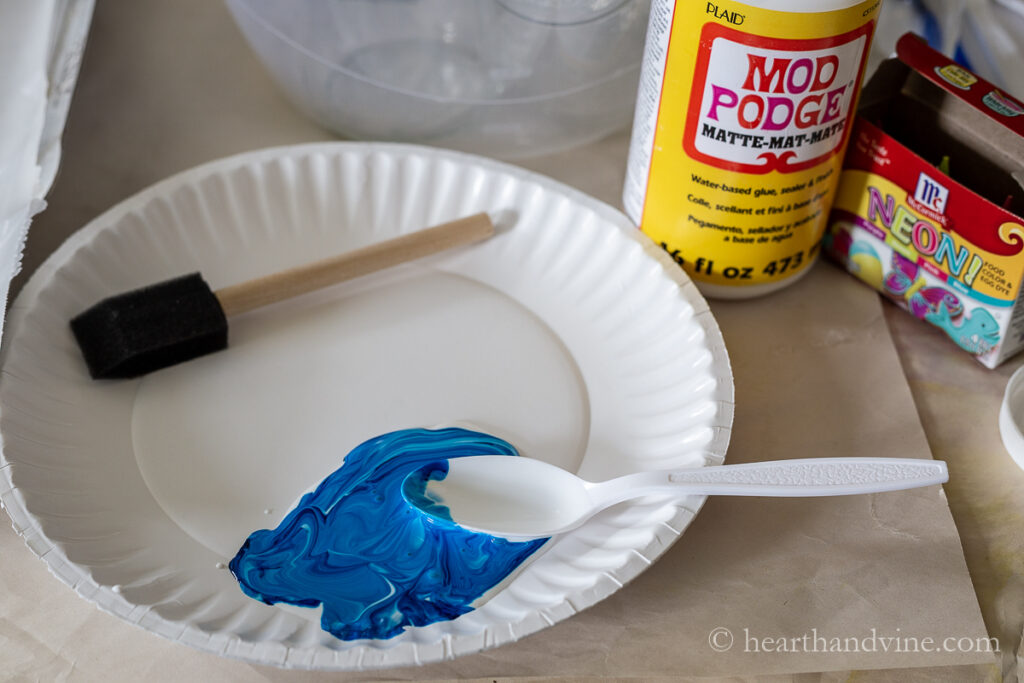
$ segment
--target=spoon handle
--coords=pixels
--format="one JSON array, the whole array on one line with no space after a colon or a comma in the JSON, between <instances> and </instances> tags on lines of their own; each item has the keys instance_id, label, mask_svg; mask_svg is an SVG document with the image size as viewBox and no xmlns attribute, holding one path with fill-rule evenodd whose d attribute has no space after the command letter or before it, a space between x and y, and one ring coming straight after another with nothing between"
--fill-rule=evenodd
<instances>
[{"instance_id":1,"label":"spoon handle","mask_svg":"<svg viewBox=\"0 0 1024 683\"><path fill-rule=\"evenodd\" d=\"M943 483L949 479L945 462L930 460L890 458L819 458L815 459L799 459L665 471L636 473L589 486L591 497L608 504L647 494L773 496L798 497L860 494L898 490Z\"/></svg>"}]
</instances>

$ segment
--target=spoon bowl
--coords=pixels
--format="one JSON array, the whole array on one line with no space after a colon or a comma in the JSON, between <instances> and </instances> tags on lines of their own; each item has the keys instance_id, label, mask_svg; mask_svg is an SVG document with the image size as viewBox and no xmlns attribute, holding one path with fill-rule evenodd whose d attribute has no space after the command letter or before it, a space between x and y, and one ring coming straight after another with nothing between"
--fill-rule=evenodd
<instances>
[{"instance_id":1,"label":"spoon bowl","mask_svg":"<svg viewBox=\"0 0 1024 683\"><path fill-rule=\"evenodd\" d=\"M407 500L437 522L515 540L542 538L572 530L604 508L626 500L652 495L729 495L791 497L847 495L891 491L943 483L949 479L945 462L929 460L888 458L835 458L799 459L664 471L640 472L597 483L584 480L560 468L534 458L482 455L449 459L447 463L409 474L402 488Z\"/></svg>"}]
</instances>

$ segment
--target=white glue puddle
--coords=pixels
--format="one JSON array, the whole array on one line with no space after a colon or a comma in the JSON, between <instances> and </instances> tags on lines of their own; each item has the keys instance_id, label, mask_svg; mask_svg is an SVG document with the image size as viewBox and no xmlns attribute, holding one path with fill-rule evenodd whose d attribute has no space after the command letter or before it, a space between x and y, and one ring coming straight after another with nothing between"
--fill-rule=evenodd
<instances>
[{"instance_id":1,"label":"white glue puddle","mask_svg":"<svg viewBox=\"0 0 1024 683\"><path fill-rule=\"evenodd\" d=\"M346 287L230 320L230 349L149 375L140 384L133 411L132 436L138 467L154 498L180 527L211 550L230 559L251 531L275 526L299 496L340 466L343 455L367 438L399 429L464 423L512 442L524 455L540 458L575 472L583 458L590 429L586 388L574 360L560 340L535 315L498 291L459 276L403 270Z\"/></svg>"}]
</instances>

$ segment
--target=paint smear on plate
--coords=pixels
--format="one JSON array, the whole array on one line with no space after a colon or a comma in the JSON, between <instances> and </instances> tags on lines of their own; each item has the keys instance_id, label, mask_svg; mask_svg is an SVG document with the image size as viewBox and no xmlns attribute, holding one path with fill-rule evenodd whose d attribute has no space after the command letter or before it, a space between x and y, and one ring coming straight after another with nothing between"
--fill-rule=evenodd
<instances>
[{"instance_id":1,"label":"paint smear on plate","mask_svg":"<svg viewBox=\"0 0 1024 683\"><path fill-rule=\"evenodd\" d=\"M413 498L423 494L428 479L444 478L449 458L483 454L518 455L510 444L493 436L453 427L439 430L412 429L394 432L371 439L351 451L340 468L326 478L314 491L305 495L276 529L253 532L228 566L246 594L269 604L282 603L308 607L323 605L322 628L342 640L393 638L409 627L450 620L474 609L470 604L508 576L548 539L517 543L486 534L472 532L438 520L412 506L403 495L403 483L409 474L418 470L423 481L414 480L405 492Z\"/></svg>"}]
</instances>

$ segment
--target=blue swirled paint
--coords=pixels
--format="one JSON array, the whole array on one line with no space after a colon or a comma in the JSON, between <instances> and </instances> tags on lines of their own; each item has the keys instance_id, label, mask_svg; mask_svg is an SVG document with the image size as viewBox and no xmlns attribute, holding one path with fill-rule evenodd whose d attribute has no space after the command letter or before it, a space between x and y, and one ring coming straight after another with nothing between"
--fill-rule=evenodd
<instances>
[{"instance_id":1,"label":"blue swirled paint","mask_svg":"<svg viewBox=\"0 0 1024 683\"><path fill-rule=\"evenodd\" d=\"M443 479L448 470L447 459L480 454L518 455L513 447L503 440L481 433L454 428L439 430L405 430L379 436L358 446L345 459L342 466L302 499L275 529L252 532L229 566L245 594L270 604L281 602L308 607L323 605L321 628L344 640L392 638L409 626L421 626L454 618L472 610L471 603L503 580L546 541L514 542L461 528L434 516L447 517L444 506L434 503L429 516L408 501L426 502L425 486L429 479Z\"/></svg>"}]
</instances>

